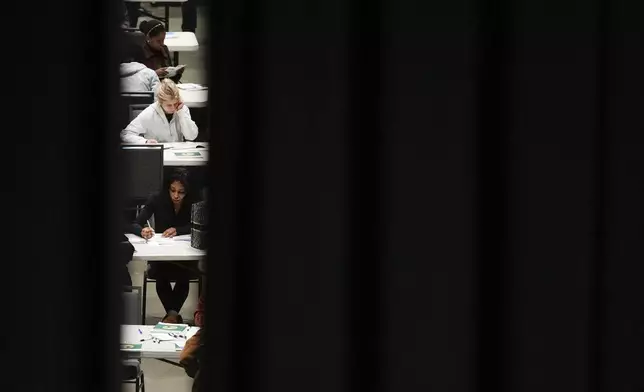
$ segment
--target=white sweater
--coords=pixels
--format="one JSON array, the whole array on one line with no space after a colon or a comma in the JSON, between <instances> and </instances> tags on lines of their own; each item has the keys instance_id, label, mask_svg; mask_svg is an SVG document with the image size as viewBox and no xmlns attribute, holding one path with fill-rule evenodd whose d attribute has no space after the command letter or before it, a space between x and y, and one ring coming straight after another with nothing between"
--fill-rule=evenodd
<instances>
[{"instance_id":1,"label":"white sweater","mask_svg":"<svg viewBox=\"0 0 644 392\"><path fill-rule=\"evenodd\" d=\"M143 64L135 62L128 63L124 63L120 64L121 91L124 92L156 92L157 86L160 82L156 72L148 68Z\"/></svg>"},{"instance_id":2,"label":"white sweater","mask_svg":"<svg viewBox=\"0 0 644 392\"><path fill-rule=\"evenodd\" d=\"M168 122L165 113L159 103L155 102L142 111L121 133L121 138L124 143L132 143L143 144L149 139L153 139L161 143L172 142L183 142L184 138L191 141L197 138L198 134L198 129L194 121L192 121L188 107L184 104L182 108L174 113L170 122Z\"/></svg>"}]
</instances>

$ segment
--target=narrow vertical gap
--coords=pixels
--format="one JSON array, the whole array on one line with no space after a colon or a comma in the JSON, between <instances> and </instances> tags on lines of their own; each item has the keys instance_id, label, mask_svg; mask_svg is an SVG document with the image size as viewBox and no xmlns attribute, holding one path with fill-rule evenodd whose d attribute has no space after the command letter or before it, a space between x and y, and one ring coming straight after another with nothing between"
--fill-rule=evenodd
<instances>
[{"instance_id":1,"label":"narrow vertical gap","mask_svg":"<svg viewBox=\"0 0 644 392\"><path fill-rule=\"evenodd\" d=\"M380 119L380 98L381 66L380 45L381 3L365 0L354 0L349 3L349 98L350 112L348 141L350 153L348 178L350 225L349 272L349 326L351 358L349 364L349 391L377 392L382 390L380 362L381 331L382 325L381 270L382 266L379 246L381 236L380 151L382 139Z\"/></svg>"}]
</instances>

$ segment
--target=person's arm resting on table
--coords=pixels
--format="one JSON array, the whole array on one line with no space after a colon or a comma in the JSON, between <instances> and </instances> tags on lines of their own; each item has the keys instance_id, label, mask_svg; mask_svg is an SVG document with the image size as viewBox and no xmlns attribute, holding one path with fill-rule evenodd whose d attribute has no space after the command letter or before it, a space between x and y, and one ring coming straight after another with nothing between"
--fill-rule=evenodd
<instances>
[{"instance_id":1,"label":"person's arm resting on table","mask_svg":"<svg viewBox=\"0 0 644 392\"><path fill-rule=\"evenodd\" d=\"M177 110L177 113L180 131L184 138L191 141L197 138L198 134L198 128L195 122L191 119L190 112L187 106L183 104L180 109Z\"/></svg>"}]
</instances>

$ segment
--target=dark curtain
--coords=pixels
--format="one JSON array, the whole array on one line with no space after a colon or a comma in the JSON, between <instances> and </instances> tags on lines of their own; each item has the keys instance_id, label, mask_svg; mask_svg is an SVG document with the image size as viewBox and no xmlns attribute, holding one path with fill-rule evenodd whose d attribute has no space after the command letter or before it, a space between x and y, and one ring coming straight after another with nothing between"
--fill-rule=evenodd
<instances>
[{"instance_id":1,"label":"dark curtain","mask_svg":"<svg viewBox=\"0 0 644 392\"><path fill-rule=\"evenodd\" d=\"M398 1L249 1L217 1L213 6L211 89L213 135L214 231L209 263L207 390L230 391L562 391L642 391L642 254L644 190L642 186L642 40L635 5L625 1L468 1L446 2Z\"/></svg>"},{"instance_id":2,"label":"dark curtain","mask_svg":"<svg viewBox=\"0 0 644 392\"><path fill-rule=\"evenodd\" d=\"M113 222L120 192L109 179L109 175L118 176L115 155L118 150L119 134L113 131L117 116L112 107L118 91L118 60L116 36L121 19L118 1L87 3L72 0L64 3L9 2L3 5L5 36L3 86L3 152L0 159L5 175L1 193L5 238L2 245L0 294L3 302L2 375L2 391L115 391L120 389L119 347L120 302L124 263L117 253L123 230Z\"/></svg>"}]
</instances>

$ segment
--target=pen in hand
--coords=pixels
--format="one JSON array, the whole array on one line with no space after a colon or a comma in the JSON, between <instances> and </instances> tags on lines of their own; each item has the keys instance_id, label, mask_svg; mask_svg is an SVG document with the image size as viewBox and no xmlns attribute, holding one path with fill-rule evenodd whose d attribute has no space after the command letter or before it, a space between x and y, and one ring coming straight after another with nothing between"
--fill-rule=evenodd
<instances>
[{"instance_id":1,"label":"pen in hand","mask_svg":"<svg viewBox=\"0 0 644 392\"><path fill-rule=\"evenodd\" d=\"M149 220L148 218L147 223L148 227L152 230L153 234L152 234L154 237L154 230L150 224ZM146 238L146 244L148 240L150 240Z\"/></svg>"}]
</instances>

